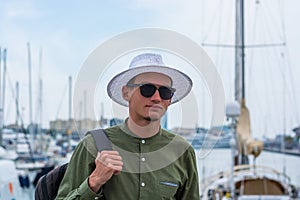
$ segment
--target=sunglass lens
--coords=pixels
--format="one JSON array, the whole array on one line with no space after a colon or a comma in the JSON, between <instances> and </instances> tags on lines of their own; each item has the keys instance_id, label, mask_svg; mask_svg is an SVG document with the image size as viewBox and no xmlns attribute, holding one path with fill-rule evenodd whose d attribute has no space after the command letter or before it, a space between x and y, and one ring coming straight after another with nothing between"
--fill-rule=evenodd
<instances>
[{"instance_id":1,"label":"sunglass lens","mask_svg":"<svg viewBox=\"0 0 300 200\"><path fill-rule=\"evenodd\" d=\"M163 86L158 89L160 94L160 97L165 100L171 99L173 95L173 92L168 88Z\"/></svg>"},{"instance_id":2,"label":"sunglass lens","mask_svg":"<svg viewBox=\"0 0 300 200\"><path fill-rule=\"evenodd\" d=\"M146 97L150 97L155 93L156 89L157 88L153 85L149 84L145 84L140 87L140 91L142 95L142 96Z\"/></svg>"}]
</instances>

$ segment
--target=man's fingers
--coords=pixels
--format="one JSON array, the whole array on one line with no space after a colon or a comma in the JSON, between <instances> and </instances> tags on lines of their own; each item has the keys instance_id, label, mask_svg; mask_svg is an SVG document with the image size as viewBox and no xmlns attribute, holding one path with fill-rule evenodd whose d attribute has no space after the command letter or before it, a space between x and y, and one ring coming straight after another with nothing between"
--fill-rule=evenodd
<instances>
[{"instance_id":1,"label":"man's fingers","mask_svg":"<svg viewBox=\"0 0 300 200\"><path fill-rule=\"evenodd\" d=\"M103 151L100 153L98 153L97 158L96 160L100 162L102 164L114 170L121 171L122 169L123 163L122 158L117 151Z\"/></svg>"},{"instance_id":2,"label":"man's fingers","mask_svg":"<svg viewBox=\"0 0 300 200\"><path fill-rule=\"evenodd\" d=\"M98 153L102 154L106 154L115 155L119 155L119 152L118 151L108 150L104 150L100 152L97 153L100 154Z\"/></svg>"},{"instance_id":3,"label":"man's fingers","mask_svg":"<svg viewBox=\"0 0 300 200\"><path fill-rule=\"evenodd\" d=\"M107 163L118 162L122 161L122 157L116 154L104 153L101 152L101 153L98 159L100 162Z\"/></svg>"},{"instance_id":4,"label":"man's fingers","mask_svg":"<svg viewBox=\"0 0 300 200\"><path fill-rule=\"evenodd\" d=\"M120 166L124 165L123 164L122 159L117 158L115 159L107 158L107 160L106 158L104 162L107 163L109 163L113 165Z\"/></svg>"},{"instance_id":5,"label":"man's fingers","mask_svg":"<svg viewBox=\"0 0 300 200\"><path fill-rule=\"evenodd\" d=\"M98 152L97 157L98 158L105 159L107 158L111 158L120 159L118 160L122 159L121 156L120 156L118 151L101 151L103 152Z\"/></svg>"},{"instance_id":6,"label":"man's fingers","mask_svg":"<svg viewBox=\"0 0 300 200\"><path fill-rule=\"evenodd\" d=\"M110 163L108 163L107 167L111 168L113 171L121 171L122 169L122 165L113 165Z\"/></svg>"}]
</instances>

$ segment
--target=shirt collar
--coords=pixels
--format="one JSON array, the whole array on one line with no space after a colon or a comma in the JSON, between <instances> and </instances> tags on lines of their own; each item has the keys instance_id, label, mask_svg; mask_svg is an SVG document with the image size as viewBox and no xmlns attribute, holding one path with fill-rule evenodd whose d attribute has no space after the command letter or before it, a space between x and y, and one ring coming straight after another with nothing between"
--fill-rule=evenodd
<instances>
[{"instance_id":1,"label":"shirt collar","mask_svg":"<svg viewBox=\"0 0 300 200\"><path fill-rule=\"evenodd\" d=\"M136 138L141 139L140 137L135 134L128 128L127 123L128 117L123 123L119 125L119 127L123 132L132 137ZM162 131L161 126L158 132L158 133L151 137L147 138L142 138L145 139L150 140L162 135Z\"/></svg>"}]
</instances>

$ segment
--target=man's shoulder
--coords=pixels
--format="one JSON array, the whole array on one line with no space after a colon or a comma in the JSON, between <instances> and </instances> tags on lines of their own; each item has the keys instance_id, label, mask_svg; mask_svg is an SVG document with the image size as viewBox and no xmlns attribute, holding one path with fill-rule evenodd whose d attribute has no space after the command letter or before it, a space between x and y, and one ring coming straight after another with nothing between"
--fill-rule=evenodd
<instances>
[{"instance_id":1,"label":"man's shoulder","mask_svg":"<svg viewBox=\"0 0 300 200\"><path fill-rule=\"evenodd\" d=\"M111 126L113 127L103 128L97 128L87 131L84 138L85 139L90 142L91 141L93 141L93 137L91 133L93 132L97 132L101 133L102 130L104 134L109 138L110 138L112 134L118 131L120 131L120 128L117 126Z\"/></svg>"},{"instance_id":2,"label":"man's shoulder","mask_svg":"<svg viewBox=\"0 0 300 200\"><path fill-rule=\"evenodd\" d=\"M162 134L163 136L168 138L174 142L181 145L190 146L190 142L189 144L188 141L181 136L172 132L168 130L162 129Z\"/></svg>"},{"instance_id":3,"label":"man's shoulder","mask_svg":"<svg viewBox=\"0 0 300 200\"><path fill-rule=\"evenodd\" d=\"M85 135L82 139L77 146L80 148L84 148L88 151L95 157L96 157L98 151L97 150L96 144L93 137L91 133L91 131L93 131L96 129L88 131L85 134Z\"/></svg>"},{"instance_id":4,"label":"man's shoulder","mask_svg":"<svg viewBox=\"0 0 300 200\"><path fill-rule=\"evenodd\" d=\"M103 129L107 135L110 135L116 132L120 131L120 126L118 125L114 125L116 126L113 126Z\"/></svg>"},{"instance_id":5,"label":"man's shoulder","mask_svg":"<svg viewBox=\"0 0 300 200\"><path fill-rule=\"evenodd\" d=\"M111 127L110 127L106 129L98 128L92 129L86 132L84 136L78 144L77 147L78 150L81 151L84 149L86 149L88 151L95 157L97 156L97 152L98 152L96 143L94 138L92 134L90 133L95 132L99 132L100 135L100 130L103 130L107 137L109 139L115 128Z\"/></svg>"},{"instance_id":6,"label":"man's shoulder","mask_svg":"<svg viewBox=\"0 0 300 200\"><path fill-rule=\"evenodd\" d=\"M179 135L166 130L163 130L162 135L169 138L170 142L168 143L171 151L173 152L169 154L175 153L173 154L178 155L182 155L182 158L188 158L185 156L192 157L196 154L195 153L194 149L192 146L188 141L181 136Z\"/></svg>"},{"instance_id":7,"label":"man's shoulder","mask_svg":"<svg viewBox=\"0 0 300 200\"><path fill-rule=\"evenodd\" d=\"M174 138L177 140L182 141L186 141L183 137L177 134L176 134L169 130L163 129L162 130L162 135L166 137L169 137L173 139Z\"/></svg>"}]
</instances>

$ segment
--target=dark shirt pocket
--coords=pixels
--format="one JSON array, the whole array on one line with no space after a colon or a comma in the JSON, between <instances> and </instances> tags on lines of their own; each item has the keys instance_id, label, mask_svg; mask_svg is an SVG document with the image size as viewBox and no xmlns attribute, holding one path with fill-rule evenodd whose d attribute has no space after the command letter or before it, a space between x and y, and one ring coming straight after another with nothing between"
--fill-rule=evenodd
<instances>
[{"instance_id":1,"label":"dark shirt pocket","mask_svg":"<svg viewBox=\"0 0 300 200\"><path fill-rule=\"evenodd\" d=\"M173 182L169 181L163 181L159 182L159 188L160 194L163 200L174 200L179 186L178 183Z\"/></svg>"}]
</instances>

